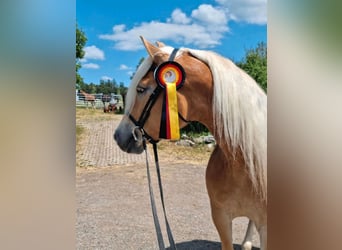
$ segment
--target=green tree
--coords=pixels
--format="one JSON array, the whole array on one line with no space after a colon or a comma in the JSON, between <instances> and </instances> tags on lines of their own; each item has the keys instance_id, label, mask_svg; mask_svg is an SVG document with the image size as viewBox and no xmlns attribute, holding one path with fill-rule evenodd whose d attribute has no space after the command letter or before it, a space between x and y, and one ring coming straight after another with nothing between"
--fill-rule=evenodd
<instances>
[{"instance_id":1,"label":"green tree","mask_svg":"<svg viewBox=\"0 0 342 250\"><path fill-rule=\"evenodd\" d=\"M117 93L118 94L122 95L123 99L124 106L126 103L126 97L128 89L129 88L125 87L123 82L120 82L119 87Z\"/></svg>"},{"instance_id":2,"label":"green tree","mask_svg":"<svg viewBox=\"0 0 342 250\"><path fill-rule=\"evenodd\" d=\"M115 79L111 80L112 79L105 80L101 79L100 82L100 83L97 87L97 88L96 92L99 93L108 94L113 93L117 93L118 89L117 83L116 83Z\"/></svg>"},{"instance_id":3,"label":"green tree","mask_svg":"<svg viewBox=\"0 0 342 250\"><path fill-rule=\"evenodd\" d=\"M263 42L259 43L255 49L250 49L246 51L246 55L241 62L238 62L237 65L249 74L262 88L266 93L267 91L267 45Z\"/></svg>"},{"instance_id":4,"label":"green tree","mask_svg":"<svg viewBox=\"0 0 342 250\"><path fill-rule=\"evenodd\" d=\"M76 24L76 88L78 89L83 88L83 83L84 85L83 79L80 75L78 71L81 67L80 59L81 59L84 57L85 53L83 49L87 41L87 38L84 32L78 28L77 22Z\"/></svg>"}]
</instances>

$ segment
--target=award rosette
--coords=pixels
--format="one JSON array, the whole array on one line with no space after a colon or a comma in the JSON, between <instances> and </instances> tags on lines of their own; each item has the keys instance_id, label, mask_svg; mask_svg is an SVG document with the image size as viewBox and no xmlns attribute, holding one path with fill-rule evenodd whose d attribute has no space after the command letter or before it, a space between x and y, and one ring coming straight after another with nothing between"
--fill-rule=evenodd
<instances>
[{"instance_id":1,"label":"award rosette","mask_svg":"<svg viewBox=\"0 0 342 250\"><path fill-rule=\"evenodd\" d=\"M163 63L156 69L155 74L155 78L158 84L165 90L163 103L161 120L160 129L160 138L175 140L177 140L180 138L180 134L178 114L177 94L177 90L183 86L185 78L185 74L184 70L181 65L173 61L168 61Z\"/></svg>"}]
</instances>

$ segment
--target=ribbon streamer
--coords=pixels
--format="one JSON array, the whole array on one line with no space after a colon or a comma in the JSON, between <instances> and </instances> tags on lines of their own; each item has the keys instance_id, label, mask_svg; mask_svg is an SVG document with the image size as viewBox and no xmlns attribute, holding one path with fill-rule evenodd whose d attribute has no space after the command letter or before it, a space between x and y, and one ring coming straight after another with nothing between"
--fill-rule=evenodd
<instances>
[{"instance_id":1,"label":"ribbon streamer","mask_svg":"<svg viewBox=\"0 0 342 250\"><path fill-rule=\"evenodd\" d=\"M185 77L185 73L181 65L172 61L168 61L163 63L156 69L155 74L155 78L159 85L161 87L165 90L164 95L161 120L160 127L160 133L159 138L167 139L176 140L180 139L180 134L178 114L177 93L177 89L181 88L184 82Z\"/></svg>"},{"instance_id":2,"label":"ribbon streamer","mask_svg":"<svg viewBox=\"0 0 342 250\"><path fill-rule=\"evenodd\" d=\"M166 86L166 104L167 110L166 115L167 127L166 125L167 131L167 139L176 140L180 139L180 133L178 115L178 106L177 102L176 85L175 83L167 83Z\"/></svg>"}]
</instances>

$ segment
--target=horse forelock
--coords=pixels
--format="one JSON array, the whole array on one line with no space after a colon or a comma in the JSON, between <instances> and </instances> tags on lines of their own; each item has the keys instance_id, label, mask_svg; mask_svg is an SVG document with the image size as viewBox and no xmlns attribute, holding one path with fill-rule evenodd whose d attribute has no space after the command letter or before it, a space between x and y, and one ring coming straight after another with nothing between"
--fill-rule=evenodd
<instances>
[{"instance_id":1,"label":"horse forelock","mask_svg":"<svg viewBox=\"0 0 342 250\"><path fill-rule=\"evenodd\" d=\"M134 104L135 96L136 96L136 92L135 90L138 84L143 77L148 71L152 65L153 61L151 57L147 57L147 58L143 60L143 61L138 68L133 77L131 83L127 92L126 101L125 111L126 113L131 111L131 109Z\"/></svg>"},{"instance_id":2,"label":"horse forelock","mask_svg":"<svg viewBox=\"0 0 342 250\"><path fill-rule=\"evenodd\" d=\"M233 150L241 149L244 159L249 171L251 180L255 188L259 193L263 199L267 200L267 96L254 80L249 75L239 68L231 61L212 52L199 50L189 50L191 55L206 63L209 67L212 73L214 85L213 108L215 130L220 139L224 139L232 146Z\"/></svg>"}]
</instances>

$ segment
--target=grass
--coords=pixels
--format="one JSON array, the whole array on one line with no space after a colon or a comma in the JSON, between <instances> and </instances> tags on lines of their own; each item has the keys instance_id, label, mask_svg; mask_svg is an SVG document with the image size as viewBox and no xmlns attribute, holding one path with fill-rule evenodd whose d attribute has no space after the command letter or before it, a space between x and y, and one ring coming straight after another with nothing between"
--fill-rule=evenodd
<instances>
[{"instance_id":1,"label":"grass","mask_svg":"<svg viewBox=\"0 0 342 250\"><path fill-rule=\"evenodd\" d=\"M104 114L103 109L96 109L88 108L88 109L80 107L76 107L76 124L78 120L79 121L104 121L116 119L121 119L121 115L116 114L112 112L110 113L105 113Z\"/></svg>"},{"instance_id":2,"label":"grass","mask_svg":"<svg viewBox=\"0 0 342 250\"><path fill-rule=\"evenodd\" d=\"M80 125L76 125L76 142L77 144L80 140L82 135L83 135L85 128Z\"/></svg>"},{"instance_id":3,"label":"grass","mask_svg":"<svg viewBox=\"0 0 342 250\"><path fill-rule=\"evenodd\" d=\"M81 142L85 135L85 129L84 127L80 125L76 125L76 154L79 151L80 147L80 146L82 142Z\"/></svg>"}]
</instances>

